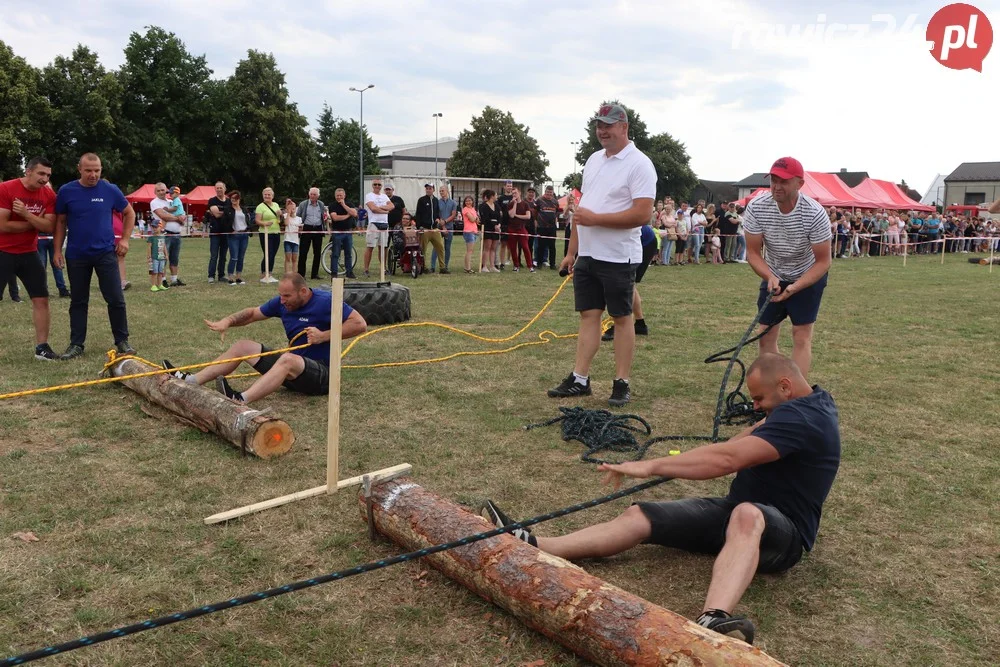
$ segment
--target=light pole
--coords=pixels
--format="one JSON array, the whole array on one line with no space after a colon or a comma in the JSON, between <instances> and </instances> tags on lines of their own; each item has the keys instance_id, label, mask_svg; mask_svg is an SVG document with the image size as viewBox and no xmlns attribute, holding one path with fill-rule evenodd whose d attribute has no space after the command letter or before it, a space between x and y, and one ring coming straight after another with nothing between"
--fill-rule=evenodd
<instances>
[{"instance_id":1,"label":"light pole","mask_svg":"<svg viewBox=\"0 0 1000 667\"><path fill-rule=\"evenodd\" d=\"M574 174L578 173L577 172L577 168L578 162L576 158L576 152L580 149L574 150L574 156L573 160L574 166ZM579 140L574 141L570 141L571 145L579 147L583 145L583 141Z\"/></svg>"},{"instance_id":2,"label":"light pole","mask_svg":"<svg viewBox=\"0 0 1000 667\"><path fill-rule=\"evenodd\" d=\"M364 88L359 88L352 87L348 90L360 93L359 141L359 206L363 206L364 198L363 167L364 158L363 155L363 95L366 91L375 87L375 84L369 84Z\"/></svg>"},{"instance_id":3,"label":"light pole","mask_svg":"<svg viewBox=\"0 0 1000 667\"><path fill-rule=\"evenodd\" d=\"M435 120L435 187L438 187L438 125L439 119L444 115L439 112L432 115Z\"/></svg>"}]
</instances>

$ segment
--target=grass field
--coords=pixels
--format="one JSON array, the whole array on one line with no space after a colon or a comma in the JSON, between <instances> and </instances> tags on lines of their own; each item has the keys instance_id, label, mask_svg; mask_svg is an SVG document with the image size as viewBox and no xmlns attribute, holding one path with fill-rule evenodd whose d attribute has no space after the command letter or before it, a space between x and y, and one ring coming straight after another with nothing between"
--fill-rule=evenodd
<instances>
[{"instance_id":1,"label":"grass field","mask_svg":"<svg viewBox=\"0 0 1000 667\"><path fill-rule=\"evenodd\" d=\"M1000 510L1000 413L997 409L997 332L1000 274L949 255L942 267L938 258L836 260L818 324L812 380L831 390L840 408L844 460L825 509L816 549L784 576L757 578L737 610L756 620L760 647L794 665L983 665L1000 663ZM280 392L264 402L293 426L298 441L288 456L268 462L244 458L212 435L143 413L142 399L121 386L111 385L0 402L0 654L6 655L398 553L386 542L369 543L353 492L301 502L219 526L202 525L209 514L321 484L325 478L326 400ZM343 371L341 478L408 461L417 483L468 506L491 496L517 516L530 516L604 494L595 470L579 460L580 446L562 442L555 427L524 432L520 426L556 415L558 403L544 396L572 367L573 339L504 354L401 369ZM582 665L573 655L440 575L415 562L52 658L52 665L517 665L543 659L546 665ZM722 367L701 364L705 355L734 344L755 313L756 283L747 265L652 267L641 287L651 335L638 342L630 410L649 419L658 435L709 433ZM151 295L141 256L129 261L133 290L127 293L132 342L145 358L191 363L209 359L223 348L201 321L264 302L275 290L255 282L242 288L205 284L206 242L192 239L183 247L182 276L191 286ZM492 336L512 334L542 306L561 281L554 272L463 276L460 239L455 241L454 275L399 279L412 289L414 319L443 322ZM596 575L689 618L699 613L711 571L711 558L642 546L617 558L583 563ZM87 355L77 362L44 364L31 359L30 305L0 302L0 393L96 377L112 342L103 303L94 290ZM438 330L419 329L374 336L358 345L344 363L415 359L494 347ZM627 505L622 501L539 526L536 533L553 536L616 515ZM644 496L664 499L725 492L727 481L663 484ZM532 330L576 331L569 289ZM607 343L594 367L595 395L579 404L605 408L613 366ZM68 300L53 299L52 346L60 352L68 342ZM276 347L284 342L277 321L242 330L247 336ZM26 544L11 534L31 530L40 540ZM250 247L249 266L259 260L259 250Z\"/></svg>"}]
</instances>

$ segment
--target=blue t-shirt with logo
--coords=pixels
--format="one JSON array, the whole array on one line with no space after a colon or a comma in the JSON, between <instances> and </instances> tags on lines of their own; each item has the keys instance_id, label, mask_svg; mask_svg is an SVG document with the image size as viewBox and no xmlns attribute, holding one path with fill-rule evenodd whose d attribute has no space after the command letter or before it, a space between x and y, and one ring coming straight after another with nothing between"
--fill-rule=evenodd
<instances>
[{"instance_id":1,"label":"blue t-shirt with logo","mask_svg":"<svg viewBox=\"0 0 1000 667\"><path fill-rule=\"evenodd\" d=\"M315 327L322 331L330 331L331 324L332 292L312 290L311 298L299 310L289 311L281 302L280 297L274 297L259 308L266 317L280 317L289 340L308 327ZM297 350L293 353L314 360L328 366L330 359L330 343L322 343ZM345 301L342 310L342 322L347 320L353 310ZM306 340L298 340L295 344L304 344Z\"/></svg>"},{"instance_id":2,"label":"blue t-shirt with logo","mask_svg":"<svg viewBox=\"0 0 1000 667\"><path fill-rule=\"evenodd\" d=\"M838 470L841 450L837 409L830 394L816 385L810 395L788 401L775 408L752 434L771 444L781 456L777 461L758 465L739 471L731 485L728 498L735 502L755 502L775 507L794 523L807 550L811 550L818 531L822 508Z\"/></svg>"},{"instance_id":3,"label":"blue t-shirt with logo","mask_svg":"<svg viewBox=\"0 0 1000 667\"><path fill-rule=\"evenodd\" d=\"M66 214L67 230L67 242L65 254L66 259L73 259L99 256L114 251L116 242L113 228L112 211L122 212L129 205L121 191L117 186L102 180L92 187L86 187L76 180L63 185L58 191L56 203L56 214Z\"/></svg>"}]
</instances>

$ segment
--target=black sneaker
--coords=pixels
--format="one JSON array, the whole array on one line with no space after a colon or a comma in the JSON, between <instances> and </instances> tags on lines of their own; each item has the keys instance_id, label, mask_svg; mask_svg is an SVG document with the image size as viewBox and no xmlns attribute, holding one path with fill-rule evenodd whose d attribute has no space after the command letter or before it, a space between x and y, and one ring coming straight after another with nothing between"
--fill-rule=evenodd
<instances>
[{"instance_id":1,"label":"black sneaker","mask_svg":"<svg viewBox=\"0 0 1000 667\"><path fill-rule=\"evenodd\" d=\"M12 296L11 300L16 303L22 303L23 299L19 296Z\"/></svg>"},{"instance_id":2,"label":"black sneaker","mask_svg":"<svg viewBox=\"0 0 1000 667\"><path fill-rule=\"evenodd\" d=\"M127 339L115 344L115 349L117 353L124 355L136 355L136 350L132 347Z\"/></svg>"},{"instance_id":3,"label":"black sneaker","mask_svg":"<svg viewBox=\"0 0 1000 667\"><path fill-rule=\"evenodd\" d=\"M588 378L586 384L583 385L577 382L573 373L571 373L557 386L547 391L547 396L555 398L561 398L592 395L590 379Z\"/></svg>"},{"instance_id":4,"label":"black sneaker","mask_svg":"<svg viewBox=\"0 0 1000 667\"><path fill-rule=\"evenodd\" d=\"M67 289L64 288L59 290L59 297L64 298L71 297L71 292Z\"/></svg>"},{"instance_id":5,"label":"black sneaker","mask_svg":"<svg viewBox=\"0 0 1000 667\"><path fill-rule=\"evenodd\" d=\"M66 351L60 356L60 360L71 360L79 357L84 354L84 350L83 346L72 344L66 349Z\"/></svg>"},{"instance_id":6,"label":"black sneaker","mask_svg":"<svg viewBox=\"0 0 1000 667\"><path fill-rule=\"evenodd\" d=\"M753 623L745 617L731 616L727 614L724 616L714 615L707 612L698 617L697 623L706 628L727 636L740 640L752 645L755 634L755 629Z\"/></svg>"},{"instance_id":7,"label":"black sneaker","mask_svg":"<svg viewBox=\"0 0 1000 667\"><path fill-rule=\"evenodd\" d=\"M634 330L636 335L648 336L649 332L648 327L644 321L636 320L634 326Z\"/></svg>"},{"instance_id":8,"label":"black sneaker","mask_svg":"<svg viewBox=\"0 0 1000 667\"><path fill-rule=\"evenodd\" d=\"M614 341L614 325L612 325L608 330L603 333L601 337L601 341Z\"/></svg>"},{"instance_id":9,"label":"black sneaker","mask_svg":"<svg viewBox=\"0 0 1000 667\"><path fill-rule=\"evenodd\" d=\"M611 396L608 401L609 405L613 407L620 407L625 405L630 402L630 386L628 382L617 378L613 383L613 387Z\"/></svg>"},{"instance_id":10,"label":"black sneaker","mask_svg":"<svg viewBox=\"0 0 1000 667\"><path fill-rule=\"evenodd\" d=\"M479 514L497 528L502 528L515 522L510 519L492 500L486 500L480 510ZM530 529L524 528L519 528L509 532L514 537L530 544L531 542L531 533Z\"/></svg>"},{"instance_id":11,"label":"black sneaker","mask_svg":"<svg viewBox=\"0 0 1000 667\"><path fill-rule=\"evenodd\" d=\"M224 376L218 376L215 381L217 390L228 398L242 403L244 400L242 394L234 390L227 381Z\"/></svg>"},{"instance_id":12,"label":"black sneaker","mask_svg":"<svg viewBox=\"0 0 1000 667\"><path fill-rule=\"evenodd\" d=\"M59 357L51 348L47 342L36 346L34 353L34 358L37 360L50 361L59 359Z\"/></svg>"},{"instance_id":13,"label":"black sneaker","mask_svg":"<svg viewBox=\"0 0 1000 667\"><path fill-rule=\"evenodd\" d=\"M161 286L162 288L169 289L169 285L167 280L165 279L162 280Z\"/></svg>"},{"instance_id":14,"label":"black sneaker","mask_svg":"<svg viewBox=\"0 0 1000 667\"><path fill-rule=\"evenodd\" d=\"M187 285L183 281L178 278L178 279L172 281L172 286L176 286L180 287L181 286L185 286Z\"/></svg>"},{"instance_id":15,"label":"black sneaker","mask_svg":"<svg viewBox=\"0 0 1000 667\"><path fill-rule=\"evenodd\" d=\"M185 380L191 374L186 372L180 371L174 371L168 374L174 377L181 380ZM169 371L175 368L168 360L164 359L162 362L162 368Z\"/></svg>"}]
</instances>

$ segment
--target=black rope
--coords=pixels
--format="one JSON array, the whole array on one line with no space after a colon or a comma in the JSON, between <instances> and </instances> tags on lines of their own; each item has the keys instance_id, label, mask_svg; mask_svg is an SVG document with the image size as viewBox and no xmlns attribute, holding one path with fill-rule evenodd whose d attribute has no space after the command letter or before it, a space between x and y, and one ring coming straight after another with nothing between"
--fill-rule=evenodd
<instances>
[{"instance_id":1,"label":"black rope","mask_svg":"<svg viewBox=\"0 0 1000 667\"><path fill-rule=\"evenodd\" d=\"M607 410L593 410L577 407L559 407L561 415L545 421L525 426L525 431L561 423L562 439L566 441L579 441L586 449L581 458L584 462L601 464L622 462L596 457L599 452L634 453L633 461L642 459L653 445L662 442L692 440L718 442L720 426L756 422L764 417L763 412L754 409L752 400L741 391L746 377L746 365L738 358L744 347L757 341L772 329L772 324L756 335L752 335L771 299L772 294L768 294L749 327L735 346L715 353L704 360L706 364L729 361L721 385L713 423L712 436L686 435L670 435L651 438L640 444L634 434L643 432L648 436L653 432L650 424L639 415L613 413ZM736 388L726 394L732 368L739 366L740 376ZM636 421L642 428L631 423Z\"/></svg>"},{"instance_id":2,"label":"black rope","mask_svg":"<svg viewBox=\"0 0 1000 667\"><path fill-rule=\"evenodd\" d=\"M604 496L492 530L461 538L457 540L307 579L298 581L278 587L156 618L24 653L0 660L0 667L11 667L111 640L240 606L257 602L330 582L335 581L446 551L534 525L606 503L653 487L666 482L670 478L656 478Z\"/></svg>"}]
</instances>

